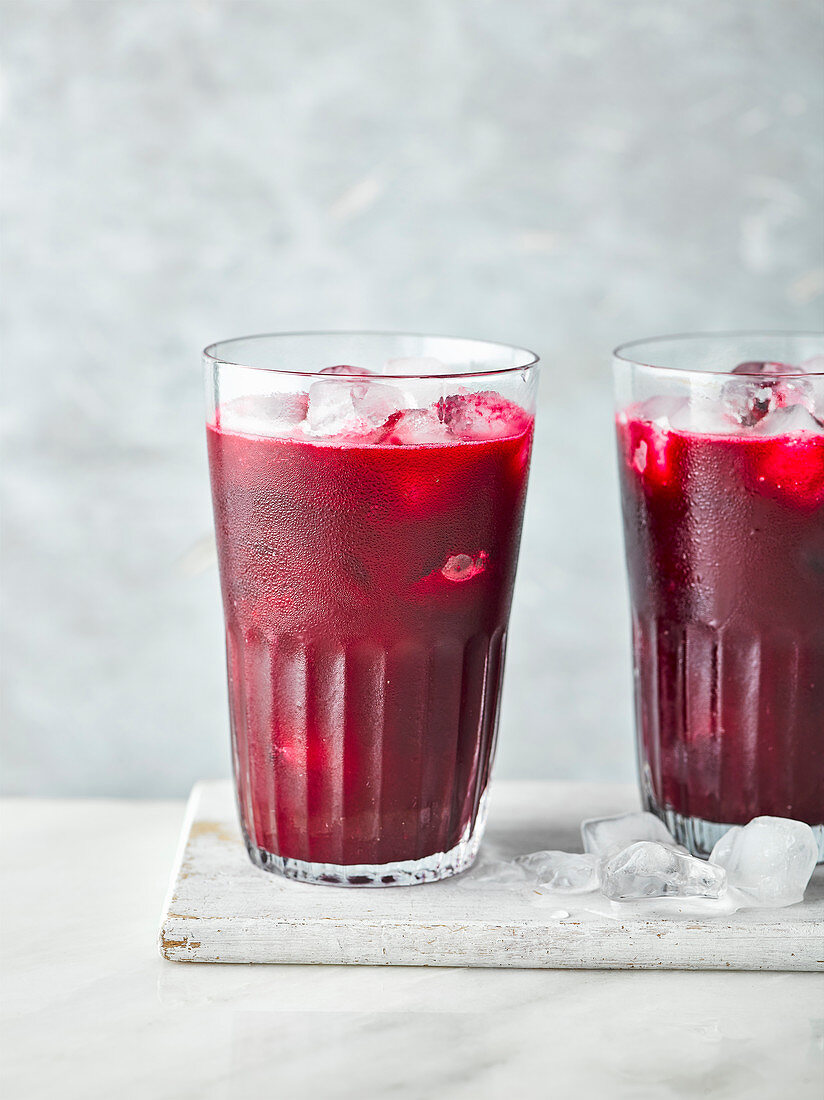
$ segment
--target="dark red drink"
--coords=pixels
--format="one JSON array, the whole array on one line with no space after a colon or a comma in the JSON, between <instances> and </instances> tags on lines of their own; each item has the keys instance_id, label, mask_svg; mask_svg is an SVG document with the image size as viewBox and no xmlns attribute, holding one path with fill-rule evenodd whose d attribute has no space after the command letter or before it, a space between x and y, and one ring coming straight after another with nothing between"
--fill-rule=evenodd
<instances>
[{"instance_id":1,"label":"dark red drink","mask_svg":"<svg viewBox=\"0 0 824 1100\"><path fill-rule=\"evenodd\" d=\"M704 851L715 835L699 826L708 823L745 823L758 814L793 817L815 826L824 823L824 429L805 406L775 410L761 423L757 422L776 397L762 388L763 405L753 404L750 417L734 428L706 432L674 427L656 399L630 407L618 417L619 462L632 608L637 717L643 786L650 804L672 824L680 818L699 823L682 837Z\"/></svg>"},{"instance_id":2,"label":"dark red drink","mask_svg":"<svg viewBox=\"0 0 824 1100\"><path fill-rule=\"evenodd\" d=\"M393 864L384 881L413 881L397 865L452 851L473 833L486 786L494 745L508 616L515 573L532 437L532 417L493 392L449 398L426 410L395 413L374 432L314 438L300 430L269 437L228 429L219 412L207 431L225 615L235 767L242 824L253 859L295 874L293 861L326 866L313 871L315 878L353 883L372 881L368 869Z\"/></svg>"}]
</instances>

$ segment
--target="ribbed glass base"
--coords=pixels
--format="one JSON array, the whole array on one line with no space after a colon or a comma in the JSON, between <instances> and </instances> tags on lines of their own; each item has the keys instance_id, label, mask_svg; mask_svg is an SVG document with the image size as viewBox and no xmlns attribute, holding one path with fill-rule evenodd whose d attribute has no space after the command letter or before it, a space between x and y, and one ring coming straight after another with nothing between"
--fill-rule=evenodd
<instances>
[{"instance_id":1,"label":"ribbed glass base","mask_svg":"<svg viewBox=\"0 0 824 1100\"><path fill-rule=\"evenodd\" d=\"M713 822L696 817L690 817L650 804L649 809L662 819L676 840L696 856L707 857L718 840L733 826L729 824ZM812 826L814 835L819 847L819 863L824 863L824 825Z\"/></svg>"},{"instance_id":2,"label":"ribbed glass base","mask_svg":"<svg viewBox=\"0 0 824 1100\"><path fill-rule=\"evenodd\" d=\"M273 854L247 841L246 846L253 863L260 868L302 882L343 887L378 887L415 885L445 879L469 869L476 858L485 826L487 797L485 792L481 799L474 829L468 827L458 844L446 852L440 852L418 859L377 865L363 864L341 865L308 862Z\"/></svg>"}]
</instances>

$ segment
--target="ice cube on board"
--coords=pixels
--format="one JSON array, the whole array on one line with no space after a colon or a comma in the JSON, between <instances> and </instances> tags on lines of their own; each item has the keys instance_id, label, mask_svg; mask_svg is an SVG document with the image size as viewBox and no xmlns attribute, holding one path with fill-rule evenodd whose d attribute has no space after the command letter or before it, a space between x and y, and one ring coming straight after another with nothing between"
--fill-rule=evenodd
<instances>
[{"instance_id":1,"label":"ice cube on board","mask_svg":"<svg viewBox=\"0 0 824 1100\"><path fill-rule=\"evenodd\" d=\"M520 857L516 860L536 883L539 889L571 894L586 893L597 890L600 880L600 858L593 854L581 854L550 850L534 852Z\"/></svg>"},{"instance_id":2,"label":"ice cube on board","mask_svg":"<svg viewBox=\"0 0 824 1100\"><path fill-rule=\"evenodd\" d=\"M754 906L786 906L802 900L818 858L818 846L809 824L786 818L762 816L753 819L746 826L734 826L718 840L709 858L710 864L725 868L730 885L746 892Z\"/></svg>"},{"instance_id":3,"label":"ice cube on board","mask_svg":"<svg viewBox=\"0 0 824 1100\"><path fill-rule=\"evenodd\" d=\"M648 812L633 812L610 817L584 820L581 825L581 834L585 852L595 854L605 859L636 841L654 841L675 846L674 837L658 817Z\"/></svg>"},{"instance_id":4,"label":"ice cube on board","mask_svg":"<svg viewBox=\"0 0 824 1100\"><path fill-rule=\"evenodd\" d=\"M601 871L602 882L601 887L602 893L611 900L627 900L670 897L679 898L720 898L727 890L727 874L722 867L707 863L669 845L653 841L639 841L615 854L603 863Z\"/></svg>"}]
</instances>

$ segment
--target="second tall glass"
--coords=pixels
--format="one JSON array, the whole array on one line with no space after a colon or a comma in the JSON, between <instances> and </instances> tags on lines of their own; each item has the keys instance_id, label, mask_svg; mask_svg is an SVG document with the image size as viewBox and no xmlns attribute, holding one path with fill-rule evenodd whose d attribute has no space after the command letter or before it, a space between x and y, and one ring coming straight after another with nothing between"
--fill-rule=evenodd
<instances>
[{"instance_id":1,"label":"second tall glass","mask_svg":"<svg viewBox=\"0 0 824 1100\"><path fill-rule=\"evenodd\" d=\"M637 728L643 793L648 804L694 852L705 855L728 827L761 815L797 818L815 827L824 855L824 337L745 334L666 338L627 345L616 352L617 433L633 629Z\"/></svg>"},{"instance_id":2,"label":"second tall glass","mask_svg":"<svg viewBox=\"0 0 824 1100\"><path fill-rule=\"evenodd\" d=\"M225 617L234 763L241 820L249 853L258 865L305 881L368 886L422 883L460 872L474 860L483 828L485 795L495 745L507 628L531 453L537 357L524 350L473 341L428 337L335 333L255 337L229 341L207 348L208 443Z\"/></svg>"}]
</instances>

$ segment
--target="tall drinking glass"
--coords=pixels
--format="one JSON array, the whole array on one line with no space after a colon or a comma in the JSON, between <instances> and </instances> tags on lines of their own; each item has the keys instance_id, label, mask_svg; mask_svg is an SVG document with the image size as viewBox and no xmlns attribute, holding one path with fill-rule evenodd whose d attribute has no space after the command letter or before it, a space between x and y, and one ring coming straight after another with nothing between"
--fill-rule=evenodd
<instances>
[{"instance_id":1,"label":"tall drinking glass","mask_svg":"<svg viewBox=\"0 0 824 1100\"><path fill-rule=\"evenodd\" d=\"M797 818L813 826L824 851L824 337L813 335L731 334L662 338L626 345L615 352L618 451L632 616L636 718L642 791L647 804L695 854L706 854L725 830L761 814Z\"/></svg>"},{"instance_id":2,"label":"tall drinking glass","mask_svg":"<svg viewBox=\"0 0 824 1100\"><path fill-rule=\"evenodd\" d=\"M249 854L257 865L304 881L359 886L411 884L443 878L470 867L483 834L486 789L495 745L506 638L532 445L537 359L527 350L471 340L407 335L330 333L271 335L225 341L206 349L209 457L225 619L231 724L239 812Z\"/></svg>"}]
</instances>

